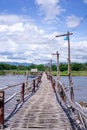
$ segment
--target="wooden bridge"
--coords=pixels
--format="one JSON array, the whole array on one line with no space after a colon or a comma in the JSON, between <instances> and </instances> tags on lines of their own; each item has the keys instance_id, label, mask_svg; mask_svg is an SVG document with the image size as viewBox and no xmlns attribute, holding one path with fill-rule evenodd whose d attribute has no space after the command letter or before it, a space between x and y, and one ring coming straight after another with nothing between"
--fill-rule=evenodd
<instances>
[{"instance_id":1,"label":"wooden bridge","mask_svg":"<svg viewBox=\"0 0 87 130\"><path fill-rule=\"evenodd\" d=\"M35 84L35 80L34 79L34 84L31 95L25 99L23 97L23 93L22 96L24 102L22 105L9 120L6 121L4 129L7 130L86 130L85 128L87 127L86 124L87 118L85 117L86 120L83 121L82 119L81 112L79 112L80 114L81 119L85 125L81 124L80 117L78 122L77 115L73 118L72 113L75 109L75 105L74 107L73 104L70 100L66 101L67 98L65 90L63 92L63 89L61 83L59 84L61 85L56 84L54 79L49 75L45 73L44 72L39 83L39 85ZM58 88L62 90L62 95L60 98L61 92L59 95L58 90L59 92ZM71 105L67 107L67 104L71 104ZM66 106L65 104L66 102ZM78 112L78 109L77 110ZM83 114L84 116L84 113Z\"/></svg>"}]
</instances>

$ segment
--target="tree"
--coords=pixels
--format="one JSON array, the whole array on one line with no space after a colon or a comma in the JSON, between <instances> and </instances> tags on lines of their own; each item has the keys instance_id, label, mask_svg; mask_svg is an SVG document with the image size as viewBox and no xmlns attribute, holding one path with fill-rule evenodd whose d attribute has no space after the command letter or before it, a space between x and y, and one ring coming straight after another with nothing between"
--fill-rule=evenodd
<instances>
[{"instance_id":1,"label":"tree","mask_svg":"<svg viewBox=\"0 0 87 130\"><path fill-rule=\"evenodd\" d=\"M36 65L32 63L33 64L31 64L26 68L29 70L36 68L37 68L37 65Z\"/></svg>"},{"instance_id":2,"label":"tree","mask_svg":"<svg viewBox=\"0 0 87 130\"><path fill-rule=\"evenodd\" d=\"M45 66L42 64L38 65L37 64L37 69L40 71L45 71Z\"/></svg>"},{"instance_id":3,"label":"tree","mask_svg":"<svg viewBox=\"0 0 87 130\"><path fill-rule=\"evenodd\" d=\"M68 69L68 65L63 63L61 63L60 66L60 71L64 71Z\"/></svg>"},{"instance_id":4,"label":"tree","mask_svg":"<svg viewBox=\"0 0 87 130\"><path fill-rule=\"evenodd\" d=\"M11 65L11 69L14 70L18 69L17 68L17 66L15 65Z\"/></svg>"},{"instance_id":5,"label":"tree","mask_svg":"<svg viewBox=\"0 0 87 130\"><path fill-rule=\"evenodd\" d=\"M71 69L75 71L78 71L85 70L85 65L81 63L72 63L71 65Z\"/></svg>"},{"instance_id":6,"label":"tree","mask_svg":"<svg viewBox=\"0 0 87 130\"><path fill-rule=\"evenodd\" d=\"M27 69L26 66L22 65L18 65L17 69L20 70L26 70Z\"/></svg>"},{"instance_id":7,"label":"tree","mask_svg":"<svg viewBox=\"0 0 87 130\"><path fill-rule=\"evenodd\" d=\"M57 71L57 67L54 63L52 66L52 71Z\"/></svg>"}]
</instances>

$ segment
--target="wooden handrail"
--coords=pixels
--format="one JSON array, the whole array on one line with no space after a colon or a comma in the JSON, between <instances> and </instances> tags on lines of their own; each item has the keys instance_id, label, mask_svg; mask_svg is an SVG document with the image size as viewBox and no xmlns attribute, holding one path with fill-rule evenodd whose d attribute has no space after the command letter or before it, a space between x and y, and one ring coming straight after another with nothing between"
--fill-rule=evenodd
<instances>
[{"instance_id":1,"label":"wooden handrail","mask_svg":"<svg viewBox=\"0 0 87 130\"><path fill-rule=\"evenodd\" d=\"M25 102L24 101L24 98L26 94L25 90L26 92L29 88L29 91L31 88L31 92L36 92L32 90L34 89L35 90L39 85L40 81L41 83L41 78L42 74L40 74L40 75L30 81L27 81L27 85L25 89L25 86L26 82L19 83L11 85L9 85L5 87L0 89L0 128L4 128L4 122L5 124L4 119L4 105L6 104L19 94L21 94L21 101ZM16 92L7 99L5 101L5 92L3 91L7 91L5 90L15 87L16 87L19 86L21 87L21 91Z\"/></svg>"},{"instance_id":2,"label":"wooden handrail","mask_svg":"<svg viewBox=\"0 0 87 130\"><path fill-rule=\"evenodd\" d=\"M66 91L63 85L60 81L57 81L61 86L63 90L65 95L67 98L67 99L69 102L71 106L70 108L72 109L72 113L77 112L74 114L77 114L78 118L79 121L80 119L80 122L86 130L87 128L87 115L81 110L77 108L74 102L72 102L72 101L69 97L69 96ZM66 102L65 101L65 103L66 103Z\"/></svg>"},{"instance_id":3,"label":"wooden handrail","mask_svg":"<svg viewBox=\"0 0 87 130\"><path fill-rule=\"evenodd\" d=\"M22 92L20 90L19 92L15 93L6 100L5 100L4 104L8 103L8 102L14 98L14 97L20 93Z\"/></svg>"},{"instance_id":4,"label":"wooden handrail","mask_svg":"<svg viewBox=\"0 0 87 130\"><path fill-rule=\"evenodd\" d=\"M1 90L3 91L13 87L18 86L23 84L23 82L21 83L10 85L5 86L7 87L1 88L0 89Z\"/></svg>"},{"instance_id":5,"label":"wooden handrail","mask_svg":"<svg viewBox=\"0 0 87 130\"><path fill-rule=\"evenodd\" d=\"M56 94L60 96L60 99L57 100L61 100L60 101L63 106L65 105L65 106L69 108L67 109L71 109L71 114L75 115L74 114L74 111L76 115L77 113L78 119L82 125L81 127L85 128L86 130L87 128L87 114L82 111L81 109L77 108L75 102L72 102L71 98L69 96L66 91L65 87L60 80L55 80L52 75L51 75L47 73L46 72L47 76L48 80L49 78L49 81L50 79L53 87L53 90L54 88L56 93L58 93ZM57 92L56 88L57 86L58 90ZM55 82L55 84L52 83ZM59 90L59 94L58 92Z\"/></svg>"}]
</instances>

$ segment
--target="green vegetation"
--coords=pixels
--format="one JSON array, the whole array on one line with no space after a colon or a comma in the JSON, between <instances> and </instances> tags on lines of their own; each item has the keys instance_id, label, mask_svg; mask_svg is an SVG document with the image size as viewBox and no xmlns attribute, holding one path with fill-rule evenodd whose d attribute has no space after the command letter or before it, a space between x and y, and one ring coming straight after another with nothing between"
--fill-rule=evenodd
<instances>
[{"instance_id":1,"label":"green vegetation","mask_svg":"<svg viewBox=\"0 0 87 130\"><path fill-rule=\"evenodd\" d=\"M68 72L66 71L60 71L60 76L68 76ZM56 76L57 75L57 71L52 71L52 75Z\"/></svg>"},{"instance_id":2,"label":"green vegetation","mask_svg":"<svg viewBox=\"0 0 87 130\"><path fill-rule=\"evenodd\" d=\"M71 63L72 76L87 76L87 63L81 64L83 63ZM63 76L68 76L68 70L67 72L68 68L68 65L63 63L61 63L60 66L60 75ZM55 75L56 75L57 67L55 71L52 71L52 74ZM52 70L53 70L53 69L52 68Z\"/></svg>"},{"instance_id":3,"label":"green vegetation","mask_svg":"<svg viewBox=\"0 0 87 130\"><path fill-rule=\"evenodd\" d=\"M36 68L39 70L37 71L50 71L50 67L46 65L41 64L37 65L35 64L31 64L28 66L21 65L19 64L18 66L4 63L0 63L0 75L3 75L8 73L15 74L25 74L26 70L30 71L33 67L33 69ZM73 63L71 64L72 74L74 76L87 76L87 63L82 64L84 63ZM59 69L60 67L60 75L65 76L69 75L68 74L67 69L68 71L68 65L65 63L61 63ZM57 68L56 65L53 64L52 67L52 74L55 75L56 75Z\"/></svg>"},{"instance_id":4,"label":"green vegetation","mask_svg":"<svg viewBox=\"0 0 87 130\"><path fill-rule=\"evenodd\" d=\"M87 76L87 70L85 71L72 71L72 76Z\"/></svg>"},{"instance_id":5,"label":"green vegetation","mask_svg":"<svg viewBox=\"0 0 87 130\"><path fill-rule=\"evenodd\" d=\"M72 71L72 76L87 76L87 70L85 71ZM60 74L60 76L68 76L68 72L66 71L61 71ZM56 71L52 71L52 75L56 76L57 72Z\"/></svg>"},{"instance_id":6,"label":"green vegetation","mask_svg":"<svg viewBox=\"0 0 87 130\"><path fill-rule=\"evenodd\" d=\"M4 63L0 63L0 75L10 74L8 73L13 74L21 74L19 75L25 74L27 70L30 71L33 67L33 69L36 68L39 70L37 71L45 71L45 66L42 64L37 65L33 64L31 64L28 66L21 65L19 64L18 66Z\"/></svg>"},{"instance_id":7,"label":"green vegetation","mask_svg":"<svg viewBox=\"0 0 87 130\"><path fill-rule=\"evenodd\" d=\"M5 71L4 70L0 70L0 75L5 75Z\"/></svg>"}]
</instances>

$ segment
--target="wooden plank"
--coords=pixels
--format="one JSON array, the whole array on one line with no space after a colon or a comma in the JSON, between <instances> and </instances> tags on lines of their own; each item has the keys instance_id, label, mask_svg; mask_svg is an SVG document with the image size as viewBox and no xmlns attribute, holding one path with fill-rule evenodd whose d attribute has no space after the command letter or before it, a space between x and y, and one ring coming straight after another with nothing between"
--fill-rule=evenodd
<instances>
[{"instance_id":1,"label":"wooden plank","mask_svg":"<svg viewBox=\"0 0 87 130\"><path fill-rule=\"evenodd\" d=\"M56 97L51 85L50 81L48 80L47 79L45 74L43 74L42 78L42 82L39 89L24 105L13 118L9 121L9 126L7 127L11 129L10 130L40 130L38 129L47 130L72 130L71 125L68 118L63 110L60 105L61 104L58 104Z\"/></svg>"}]
</instances>

